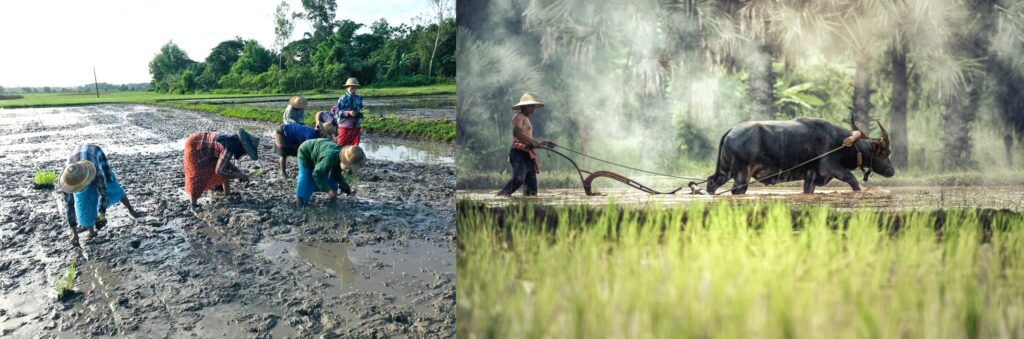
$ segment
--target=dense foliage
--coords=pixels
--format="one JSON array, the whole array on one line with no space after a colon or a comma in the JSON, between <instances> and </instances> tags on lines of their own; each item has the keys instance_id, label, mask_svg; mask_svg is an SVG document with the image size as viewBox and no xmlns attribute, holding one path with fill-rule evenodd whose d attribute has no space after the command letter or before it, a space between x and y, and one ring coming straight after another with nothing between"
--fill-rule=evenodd
<instances>
[{"instance_id":1,"label":"dense foliage","mask_svg":"<svg viewBox=\"0 0 1024 339\"><path fill-rule=\"evenodd\" d=\"M306 33L302 39L286 43L292 27L286 6L279 6L275 15L278 50L272 50L260 45L257 41L238 37L218 43L203 62L192 61L173 41L165 44L149 64L154 88L159 92L182 93L200 91L290 92L318 89L337 89L349 77L357 77L363 85L388 86L415 86L450 81L455 75L455 38L454 19L448 17L439 22L392 25L382 18L368 27L350 20L333 20L336 7L335 0L303 0L304 13L295 13L293 17L308 20L313 27L313 33ZM430 63L436 40L437 50L432 69Z\"/></svg>"},{"instance_id":2,"label":"dense foliage","mask_svg":"<svg viewBox=\"0 0 1024 339\"><path fill-rule=\"evenodd\" d=\"M872 137L880 133L874 119L885 125L893 139L892 159L901 171L990 170L1007 166L1011 155L1024 149L1012 144L1024 136L1024 114L1019 85L1024 76L1024 2L1001 0L796 1L785 0L603 1L571 0L494 0L490 2L459 2L459 60L458 165L462 178L506 170L512 104L528 91L547 105L532 117L536 135L605 159L675 174L704 174L713 167L718 141L729 128L744 120L780 120L798 117L820 117L848 128L853 120ZM543 165L549 171L570 170L568 163L555 159ZM581 160L585 168L604 169L607 165Z\"/></svg>"}]
</instances>

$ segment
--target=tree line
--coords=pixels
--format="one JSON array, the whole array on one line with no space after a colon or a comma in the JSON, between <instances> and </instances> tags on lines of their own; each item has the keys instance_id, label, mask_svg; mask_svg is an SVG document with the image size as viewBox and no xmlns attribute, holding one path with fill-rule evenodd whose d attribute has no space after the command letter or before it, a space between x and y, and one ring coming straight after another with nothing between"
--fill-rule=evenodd
<instances>
[{"instance_id":1,"label":"tree line","mask_svg":"<svg viewBox=\"0 0 1024 339\"><path fill-rule=\"evenodd\" d=\"M358 33L365 25L348 20L335 20L337 8L335 0L302 0L303 11L292 13L286 2L282 2L275 11L274 20L276 39L273 48L264 47L256 41L236 37L217 44L203 62L193 61L173 40L164 45L149 64L154 89L159 92L183 93L201 91L296 92L294 91L337 89L347 77L357 77L363 85L388 86L412 86L451 81L455 75L455 32L450 3L431 0L437 13L433 19L415 23L392 25L383 18L371 24L364 33ZM302 39L289 42L296 20L307 20L314 31L305 33Z\"/></svg>"},{"instance_id":2,"label":"tree line","mask_svg":"<svg viewBox=\"0 0 1024 339\"><path fill-rule=\"evenodd\" d=\"M93 93L96 89L98 85L91 83L74 87L60 87L52 86L30 87L11 87L5 88L0 85L0 94L22 94L45 93ZM117 92L140 91L148 91L152 89L152 85L148 83L109 84L110 83L98 83L99 92Z\"/></svg>"}]
</instances>

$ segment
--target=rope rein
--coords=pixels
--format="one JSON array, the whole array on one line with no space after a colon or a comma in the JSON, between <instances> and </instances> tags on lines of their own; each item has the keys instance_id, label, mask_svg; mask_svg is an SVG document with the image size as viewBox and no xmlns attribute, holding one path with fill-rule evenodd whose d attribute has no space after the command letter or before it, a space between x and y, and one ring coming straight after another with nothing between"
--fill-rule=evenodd
<instances>
[{"instance_id":1,"label":"rope rein","mask_svg":"<svg viewBox=\"0 0 1024 339\"><path fill-rule=\"evenodd\" d=\"M649 171L616 163L591 156L575 150L564 147L565 146L555 145L556 147L575 154L594 160L605 163L611 165L620 167L636 171L653 175L674 178L688 180L705 180L707 179L700 178L681 176L672 175L661 173Z\"/></svg>"},{"instance_id":2,"label":"rope rein","mask_svg":"<svg viewBox=\"0 0 1024 339\"><path fill-rule=\"evenodd\" d=\"M696 193L700 193L699 185L708 181L707 179L666 174L641 169L605 160L559 145L553 146L571 153L597 161L611 165L657 176L687 180L691 180L687 185ZM857 147L855 141L861 136L856 133L852 138L849 145L843 144L829 151L789 168L763 178L755 179L745 184L733 187L729 189L714 193L711 195L719 195L757 183L783 174L799 168L845 148ZM584 182L585 190L590 193L589 186L587 180L583 178L583 173L591 174L596 173L583 170L569 157L556 151L551 147L542 146L541 148L566 158L576 168L580 175L580 179ZM665 193L654 191L644 186L638 185L643 188L634 187L642 190L649 191L648 193L665 194ZM867 178L870 174L870 164L866 173L863 181L867 182ZM864 172L863 163L858 159L858 167ZM857 151L859 159L861 156L861 152L858 146ZM631 186L633 185L623 180L623 182ZM670 192L674 193L680 189L677 189ZM622 177L622 179L629 179Z\"/></svg>"}]
</instances>

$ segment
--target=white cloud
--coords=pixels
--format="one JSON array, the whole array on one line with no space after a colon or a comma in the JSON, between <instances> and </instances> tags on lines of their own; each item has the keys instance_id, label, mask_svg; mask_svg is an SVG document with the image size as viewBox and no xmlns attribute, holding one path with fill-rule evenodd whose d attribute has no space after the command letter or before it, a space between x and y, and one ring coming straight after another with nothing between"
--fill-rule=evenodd
<instances>
[{"instance_id":1,"label":"white cloud","mask_svg":"<svg viewBox=\"0 0 1024 339\"><path fill-rule=\"evenodd\" d=\"M280 0L173 0L25 1L3 1L0 12L0 85L7 87L26 86L77 86L92 82L92 67L96 67L99 81L111 83L136 83L149 81L148 63L163 44L171 39L184 49L192 60L202 61L217 43L239 36L245 39L255 39L267 47L271 47L274 39L273 13ZM407 23L430 10L429 0L338 0L337 18L351 20L367 25L384 17L390 24ZM294 39L309 31L309 25L301 22L296 25ZM302 11L301 0L287 0L293 11Z\"/></svg>"}]
</instances>

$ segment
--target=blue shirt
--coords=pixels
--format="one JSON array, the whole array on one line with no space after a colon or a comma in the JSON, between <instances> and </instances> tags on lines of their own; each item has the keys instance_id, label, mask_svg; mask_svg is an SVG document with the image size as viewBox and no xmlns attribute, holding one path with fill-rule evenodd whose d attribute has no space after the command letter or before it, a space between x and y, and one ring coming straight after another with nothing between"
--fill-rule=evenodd
<instances>
[{"instance_id":1,"label":"blue shirt","mask_svg":"<svg viewBox=\"0 0 1024 339\"><path fill-rule=\"evenodd\" d=\"M362 116L361 111L363 107L362 97L358 95L352 96L347 93L340 97L337 103L338 111L338 116L339 126L345 128L361 128L361 122ZM352 111L357 114L354 116L345 116L345 111Z\"/></svg>"},{"instance_id":2,"label":"blue shirt","mask_svg":"<svg viewBox=\"0 0 1024 339\"><path fill-rule=\"evenodd\" d=\"M226 150L233 155L237 159L247 153L242 145L240 139L237 135L231 134L220 134L214 138L218 143L225 147Z\"/></svg>"},{"instance_id":3,"label":"blue shirt","mask_svg":"<svg viewBox=\"0 0 1024 339\"><path fill-rule=\"evenodd\" d=\"M307 140L317 138L317 131L313 128L293 123L287 123L282 128L286 139L297 144L300 144Z\"/></svg>"}]
</instances>

